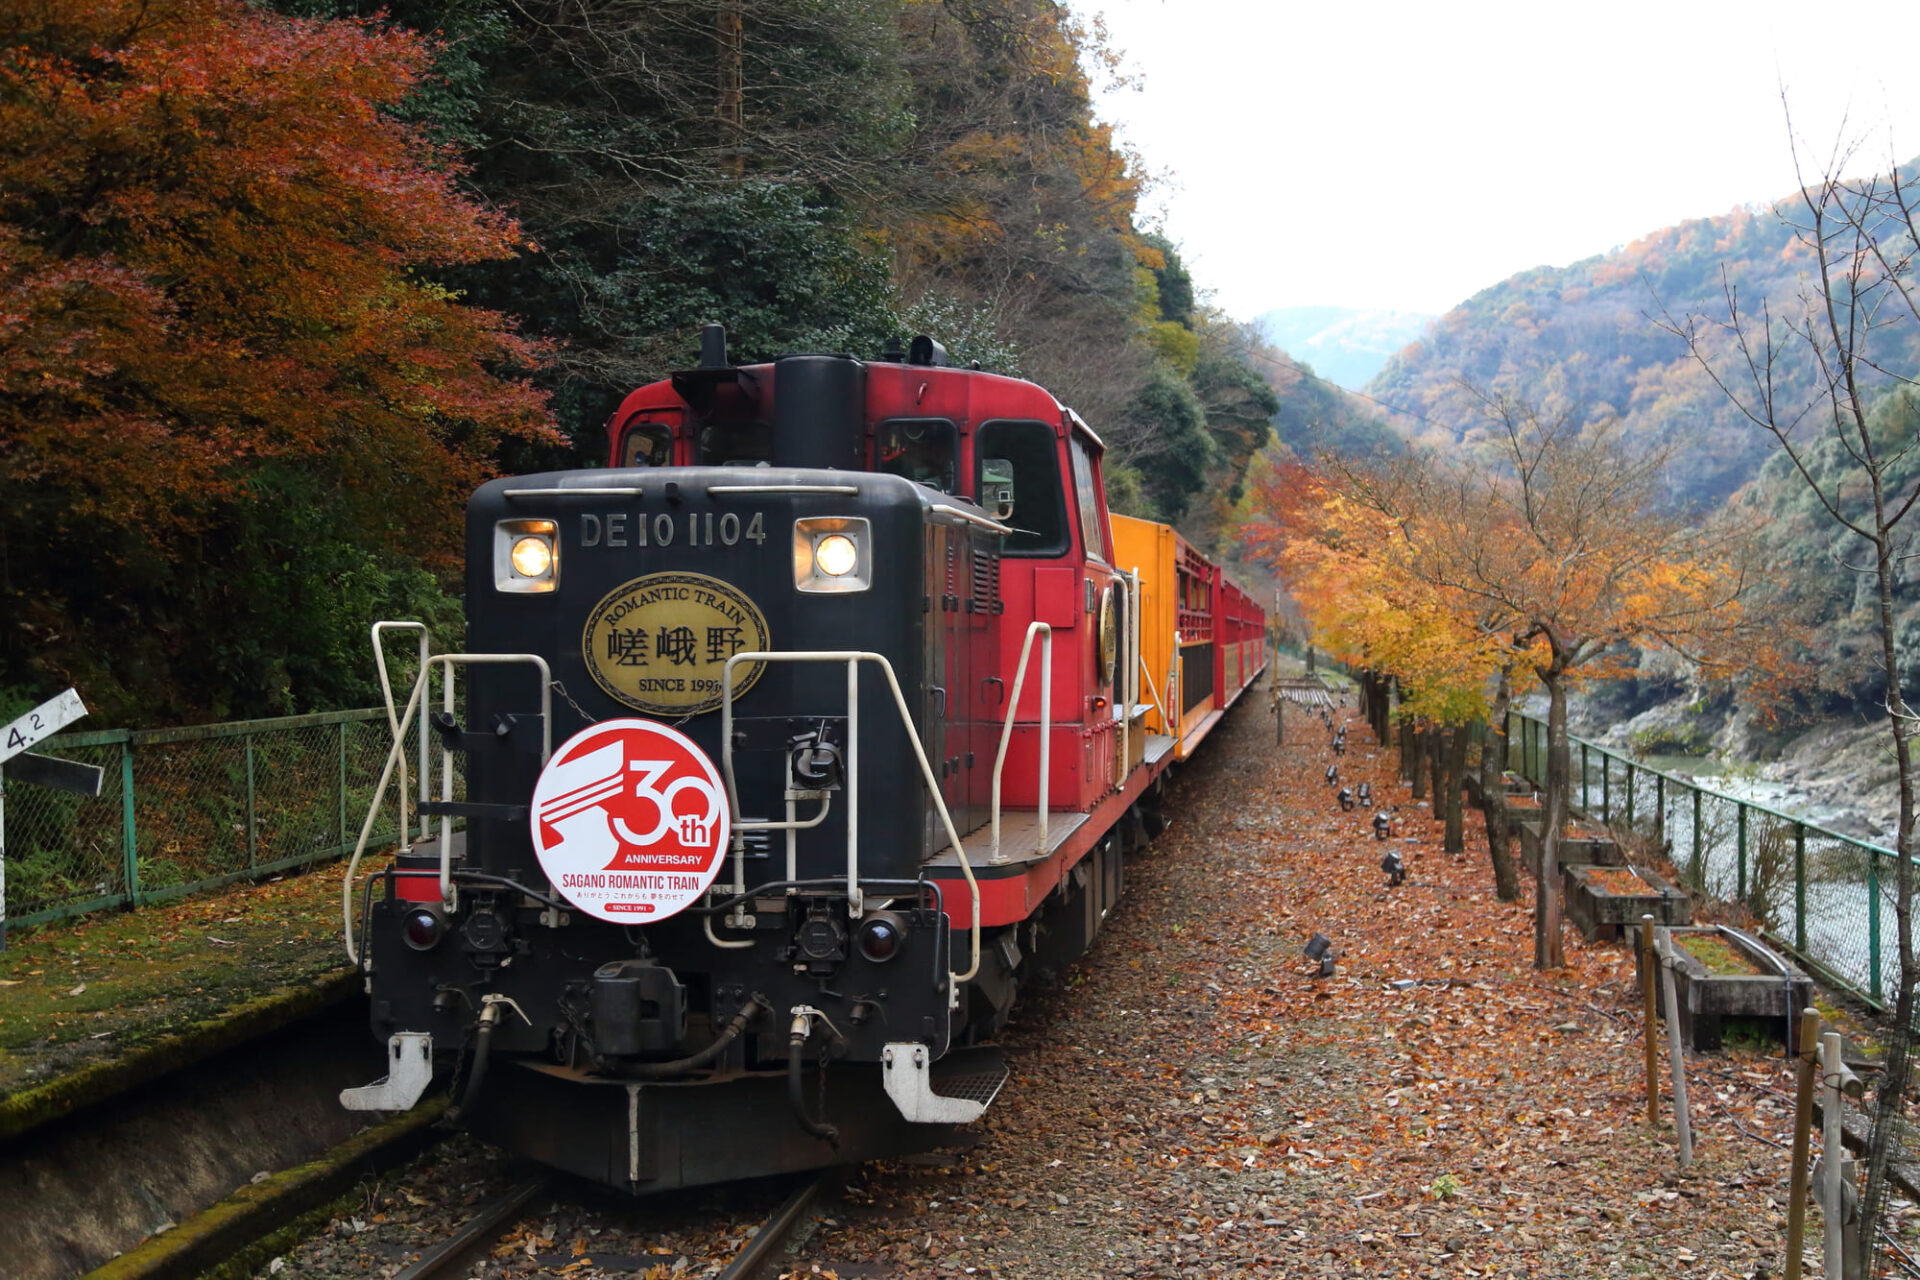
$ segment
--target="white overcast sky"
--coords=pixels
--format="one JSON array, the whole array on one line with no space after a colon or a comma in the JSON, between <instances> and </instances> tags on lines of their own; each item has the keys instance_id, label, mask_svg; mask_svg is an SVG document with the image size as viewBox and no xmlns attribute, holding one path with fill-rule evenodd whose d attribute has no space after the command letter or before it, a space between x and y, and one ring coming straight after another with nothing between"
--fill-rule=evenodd
<instances>
[{"instance_id":1,"label":"white overcast sky","mask_svg":"<svg viewBox=\"0 0 1920 1280\"><path fill-rule=\"evenodd\" d=\"M1920 154L1920 77L1900 63L1920 22L1920 6L1863 0L1830 9L1810 3L1609 0L1403 4L1242 0L1069 0L1076 15L1100 14L1143 88L1103 94L1099 108L1164 180L1145 208L1183 248L1198 284L1242 320L1277 307L1323 304L1439 313L1519 270L1573 262L1672 223L1786 195L1795 185L1779 94L1784 83L1799 134L1818 153L1830 147L1844 119L1875 159Z\"/></svg>"}]
</instances>

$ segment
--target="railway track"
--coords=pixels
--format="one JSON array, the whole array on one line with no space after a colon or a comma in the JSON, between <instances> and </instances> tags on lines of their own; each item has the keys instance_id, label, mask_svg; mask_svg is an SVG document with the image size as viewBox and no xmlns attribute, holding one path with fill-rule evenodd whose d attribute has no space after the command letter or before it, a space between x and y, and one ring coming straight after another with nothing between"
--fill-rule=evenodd
<instances>
[{"instance_id":1,"label":"railway track","mask_svg":"<svg viewBox=\"0 0 1920 1280\"><path fill-rule=\"evenodd\" d=\"M1281 700L1308 707L1330 709L1335 705L1333 696L1319 679L1312 677L1280 678L1274 678L1274 695Z\"/></svg>"},{"instance_id":2,"label":"railway track","mask_svg":"<svg viewBox=\"0 0 1920 1280\"><path fill-rule=\"evenodd\" d=\"M466 1275L472 1264L487 1254L512 1228L532 1216L532 1209L562 1181L554 1175L541 1173L525 1177L500 1194L482 1204L456 1231L422 1251L416 1259L394 1274L393 1280L435 1280ZM838 1181L838 1172L830 1170L802 1177L717 1275L715 1280L754 1280L772 1260L806 1216L808 1209Z\"/></svg>"},{"instance_id":3,"label":"railway track","mask_svg":"<svg viewBox=\"0 0 1920 1280\"><path fill-rule=\"evenodd\" d=\"M413 1262L395 1274L392 1280L431 1280L435 1277L453 1275L479 1256L513 1225L526 1215L528 1205L552 1187L552 1175L541 1174L524 1180L488 1202L458 1230L442 1242L427 1249Z\"/></svg>"}]
</instances>

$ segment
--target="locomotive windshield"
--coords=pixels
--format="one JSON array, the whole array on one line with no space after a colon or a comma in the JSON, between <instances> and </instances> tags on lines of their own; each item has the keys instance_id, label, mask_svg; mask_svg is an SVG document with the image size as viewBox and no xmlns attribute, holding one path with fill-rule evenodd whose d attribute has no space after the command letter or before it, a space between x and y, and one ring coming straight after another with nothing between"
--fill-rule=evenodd
<instances>
[{"instance_id":1,"label":"locomotive windshield","mask_svg":"<svg viewBox=\"0 0 1920 1280\"><path fill-rule=\"evenodd\" d=\"M770 424L756 421L710 423L702 427L697 438L698 452L697 465L716 466L766 466L771 460L772 432Z\"/></svg>"},{"instance_id":2,"label":"locomotive windshield","mask_svg":"<svg viewBox=\"0 0 1920 1280\"><path fill-rule=\"evenodd\" d=\"M976 436L976 457L1010 463L1013 475L1014 510L1007 521L1016 531L1006 539L1003 554L1010 556L1054 557L1065 553L1069 542L1064 494L1059 465L1057 436L1053 427L1038 421L1001 421L984 423Z\"/></svg>"},{"instance_id":3,"label":"locomotive windshield","mask_svg":"<svg viewBox=\"0 0 1920 1280\"><path fill-rule=\"evenodd\" d=\"M957 476L957 444L954 424L944 419L910 419L884 422L879 431L879 470L949 493L954 492Z\"/></svg>"},{"instance_id":4,"label":"locomotive windshield","mask_svg":"<svg viewBox=\"0 0 1920 1280\"><path fill-rule=\"evenodd\" d=\"M626 467L654 467L671 465L672 458L673 428L671 424L660 422L640 422L629 425L624 437L622 449L622 465Z\"/></svg>"}]
</instances>

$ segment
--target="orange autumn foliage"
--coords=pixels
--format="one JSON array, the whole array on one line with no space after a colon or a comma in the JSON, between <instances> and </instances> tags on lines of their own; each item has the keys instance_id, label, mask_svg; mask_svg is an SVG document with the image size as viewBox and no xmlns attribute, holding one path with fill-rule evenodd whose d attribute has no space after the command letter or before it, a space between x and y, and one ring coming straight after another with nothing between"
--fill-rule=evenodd
<instances>
[{"instance_id":1,"label":"orange autumn foliage","mask_svg":"<svg viewBox=\"0 0 1920 1280\"><path fill-rule=\"evenodd\" d=\"M463 196L454 159L390 114L429 67L431 48L420 38L359 22L290 19L231 0L33 0L0 16L0 436L0 492L9 510L34 512L32 535L100 536L159 548L197 528L220 503L245 498L257 467L274 462L319 476L377 539L425 553L453 553L458 505L503 437L553 438L543 397L515 374L543 358L500 314L464 306L423 272L510 255L520 248L514 223Z\"/></svg>"}]
</instances>

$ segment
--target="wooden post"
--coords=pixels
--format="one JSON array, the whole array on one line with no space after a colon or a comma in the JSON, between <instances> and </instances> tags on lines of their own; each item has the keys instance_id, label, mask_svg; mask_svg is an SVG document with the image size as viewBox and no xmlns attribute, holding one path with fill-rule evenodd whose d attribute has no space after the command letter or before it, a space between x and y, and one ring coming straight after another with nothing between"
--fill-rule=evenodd
<instances>
[{"instance_id":1,"label":"wooden post","mask_svg":"<svg viewBox=\"0 0 1920 1280\"><path fill-rule=\"evenodd\" d=\"M1689 1167L1692 1161L1692 1139L1686 1087L1685 1064L1679 1023L1677 998L1671 970L1673 961L1670 937L1663 927L1659 932L1658 947L1667 1024L1667 1036L1670 1054L1676 1130L1679 1144L1678 1163L1682 1169Z\"/></svg>"},{"instance_id":2,"label":"wooden post","mask_svg":"<svg viewBox=\"0 0 1920 1280\"><path fill-rule=\"evenodd\" d=\"M1814 1009L1804 1009L1801 1013L1795 1039L1796 1058L1796 1107L1791 1169L1785 1280L1802 1280L1806 1202L1808 1195L1810 1140L1813 1096L1818 1071L1815 1050L1819 1042L1820 1015Z\"/></svg>"},{"instance_id":3,"label":"wooden post","mask_svg":"<svg viewBox=\"0 0 1920 1280\"><path fill-rule=\"evenodd\" d=\"M1641 917L1640 941L1644 1019L1646 1104L1648 1125L1657 1128L1659 1091L1657 1038L1658 1024L1656 986L1658 971L1658 962L1653 943L1654 916L1644 913Z\"/></svg>"},{"instance_id":4,"label":"wooden post","mask_svg":"<svg viewBox=\"0 0 1920 1280\"><path fill-rule=\"evenodd\" d=\"M1823 1183L1821 1196L1824 1216L1824 1255L1827 1280L1843 1280L1845 1269L1844 1254L1846 1202L1843 1180L1843 1095L1857 1100L1864 1095L1864 1083L1845 1065L1839 1032L1828 1031L1821 1036L1820 1063L1823 1118Z\"/></svg>"},{"instance_id":5,"label":"wooden post","mask_svg":"<svg viewBox=\"0 0 1920 1280\"><path fill-rule=\"evenodd\" d=\"M1823 1214L1824 1273L1827 1280L1841 1280L1842 1217L1841 1168L1842 1108L1837 1080L1841 1059L1841 1035L1830 1030L1821 1036L1821 1061L1823 1125L1823 1173L1821 1195Z\"/></svg>"}]
</instances>

